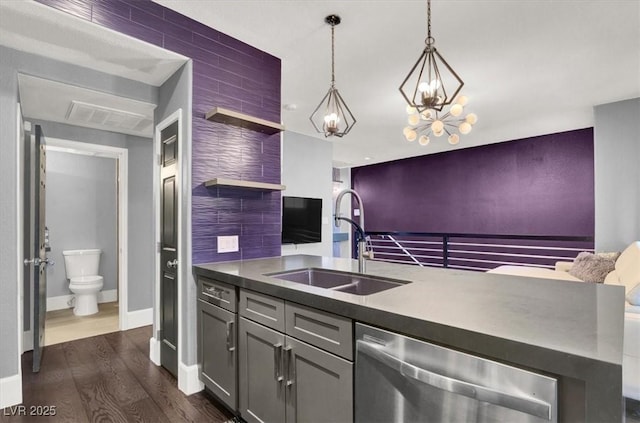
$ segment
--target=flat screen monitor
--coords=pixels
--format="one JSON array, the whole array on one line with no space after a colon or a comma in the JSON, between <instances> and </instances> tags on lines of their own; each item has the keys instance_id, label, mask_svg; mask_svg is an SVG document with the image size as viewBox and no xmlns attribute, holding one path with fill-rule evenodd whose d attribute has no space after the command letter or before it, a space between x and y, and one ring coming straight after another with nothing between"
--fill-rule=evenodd
<instances>
[{"instance_id":1,"label":"flat screen monitor","mask_svg":"<svg viewBox=\"0 0 640 423\"><path fill-rule=\"evenodd\" d=\"M321 242L322 204L322 199L316 198L295 197L283 196L282 226L282 244L293 244L316 243Z\"/></svg>"}]
</instances>

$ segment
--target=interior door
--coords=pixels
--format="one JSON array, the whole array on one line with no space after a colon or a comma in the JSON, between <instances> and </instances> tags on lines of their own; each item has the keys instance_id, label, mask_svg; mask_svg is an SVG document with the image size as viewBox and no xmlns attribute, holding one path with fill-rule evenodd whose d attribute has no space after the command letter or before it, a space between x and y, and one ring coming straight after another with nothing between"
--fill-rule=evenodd
<instances>
[{"instance_id":1,"label":"interior door","mask_svg":"<svg viewBox=\"0 0 640 423\"><path fill-rule=\"evenodd\" d=\"M44 349L45 322L46 312L46 273L49 260L46 255L45 232L45 221L46 211L45 207L46 191L46 147L44 135L41 126L35 125L35 135L29 138L28 148L25 149L33 160L29 160L31 178L29 185L29 191L27 197L30 203L30 211L28 215L32 215L30 232L31 236L29 241L31 245L30 254L25 260L25 265L33 267L33 371L38 373ZM32 274L30 271L26 271L26 275Z\"/></svg>"},{"instance_id":2,"label":"interior door","mask_svg":"<svg viewBox=\"0 0 640 423\"><path fill-rule=\"evenodd\" d=\"M161 252L160 263L160 315L161 365L177 378L178 370L178 282L178 223L177 219L178 211L178 187L176 180L178 161L178 120L161 131L161 190L160 198L161 210L160 243Z\"/></svg>"}]
</instances>

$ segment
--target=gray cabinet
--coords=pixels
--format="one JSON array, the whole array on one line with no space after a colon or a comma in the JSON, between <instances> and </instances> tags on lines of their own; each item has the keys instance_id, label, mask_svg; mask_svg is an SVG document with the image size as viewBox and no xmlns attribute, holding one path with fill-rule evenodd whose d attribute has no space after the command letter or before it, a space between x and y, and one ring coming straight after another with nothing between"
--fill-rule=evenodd
<instances>
[{"instance_id":1,"label":"gray cabinet","mask_svg":"<svg viewBox=\"0 0 640 423\"><path fill-rule=\"evenodd\" d=\"M327 340L334 338L343 339L346 332L350 340L340 340L337 350L352 358L352 324L350 320L241 289L240 299L239 350L239 403L241 416L248 422L276 422L280 423L309 422L353 422L353 363L318 347L324 347ZM305 342L292 336L306 331ZM286 328L286 334L280 333L279 328ZM312 345L317 338L325 341ZM285 312L276 311L283 308Z\"/></svg>"},{"instance_id":2,"label":"gray cabinet","mask_svg":"<svg viewBox=\"0 0 640 423\"><path fill-rule=\"evenodd\" d=\"M285 396L282 355L286 337L281 333L241 317L239 328L239 359L240 413L247 422L285 422L285 409L283 401Z\"/></svg>"},{"instance_id":3,"label":"gray cabinet","mask_svg":"<svg viewBox=\"0 0 640 423\"><path fill-rule=\"evenodd\" d=\"M309 423L328 422L344 423L353 421L353 363L297 340L287 336L286 343L289 355L287 361L288 375L285 385L287 386L286 397L286 422Z\"/></svg>"},{"instance_id":4,"label":"gray cabinet","mask_svg":"<svg viewBox=\"0 0 640 423\"><path fill-rule=\"evenodd\" d=\"M233 410L237 410L238 401L237 394L237 359L236 336L237 315L235 311L235 288L204 279L199 282L200 288L198 304L198 361L200 365L200 379L208 389L229 407Z\"/></svg>"}]
</instances>

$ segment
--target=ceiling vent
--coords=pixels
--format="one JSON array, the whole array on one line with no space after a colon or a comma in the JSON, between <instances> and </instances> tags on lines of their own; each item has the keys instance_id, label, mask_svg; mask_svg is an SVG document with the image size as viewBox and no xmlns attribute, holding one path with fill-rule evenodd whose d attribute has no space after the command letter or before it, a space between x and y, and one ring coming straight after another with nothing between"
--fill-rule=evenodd
<instances>
[{"instance_id":1,"label":"ceiling vent","mask_svg":"<svg viewBox=\"0 0 640 423\"><path fill-rule=\"evenodd\" d=\"M96 105L74 100L71 103L66 119L70 122L86 126L99 127L116 132L130 131L141 132L148 131L153 123L152 117L126 111Z\"/></svg>"}]
</instances>

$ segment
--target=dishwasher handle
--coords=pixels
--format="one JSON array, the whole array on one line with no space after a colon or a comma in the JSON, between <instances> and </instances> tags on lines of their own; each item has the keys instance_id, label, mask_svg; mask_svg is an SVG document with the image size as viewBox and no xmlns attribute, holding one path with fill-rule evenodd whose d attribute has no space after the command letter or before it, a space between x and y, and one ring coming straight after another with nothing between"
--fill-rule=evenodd
<instances>
[{"instance_id":1,"label":"dishwasher handle","mask_svg":"<svg viewBox=\"0 0 640 423\"><path fill-rule=\"evenodd\" d=\"M517 396L491 388L452 378L424 369L402 360L384 351L383 346L358 339L356 347L358 353L363 353L393 369L405 376L420 382L446 391L511 409L551 421L551 404L541 401L525 397Z\"/></svg>"}]
</instances>

